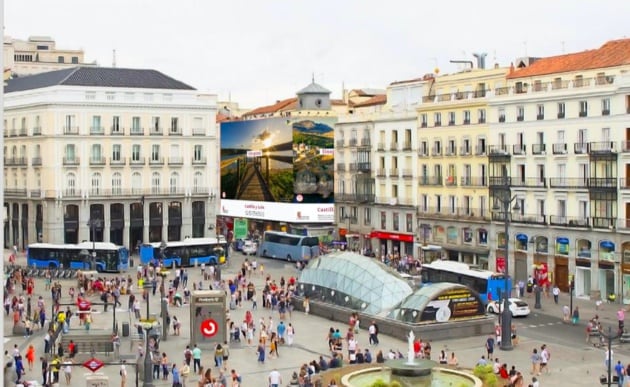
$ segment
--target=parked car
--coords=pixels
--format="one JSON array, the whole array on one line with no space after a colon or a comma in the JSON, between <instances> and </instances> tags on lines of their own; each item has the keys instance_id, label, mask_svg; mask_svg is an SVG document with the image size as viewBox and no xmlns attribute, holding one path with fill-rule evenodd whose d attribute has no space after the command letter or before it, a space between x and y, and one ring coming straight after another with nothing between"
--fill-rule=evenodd
<instances>
[{"instance_id":1,"label":"parked car","mask_svg":"<svg viewBox=\"0 0 630 387\"><path fill-rule=\"evenodd\" d=\"M243 254L248 255L256 255L257 253L257 249L258 247L256 242L249 240L245 240L242 246L242 250Z\"/></svg>"},{"instance_id":2,"label":"parked car","mask_svg":"<svg viewBox=\"0 0 630 387\"><path fill-rule=\"evenodd\" d=\"M522 316L524 317L530 314L530 309L527 303L517 298L508 298L510 314L514 317ZM502 299L501 301L490 301L487 306L487 312L490 313L497 314L504 309L503 308L504 303Z\"/></svg>"}]
</instances>

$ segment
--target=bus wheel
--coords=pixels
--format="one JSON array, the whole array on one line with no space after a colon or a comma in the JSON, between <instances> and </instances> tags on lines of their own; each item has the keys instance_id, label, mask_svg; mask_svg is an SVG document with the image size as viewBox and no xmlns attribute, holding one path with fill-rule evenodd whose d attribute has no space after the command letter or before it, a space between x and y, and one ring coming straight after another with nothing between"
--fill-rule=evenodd
<instances>
[{"instance_id":1,"label":"bus wheel","mask_svg":"<svg viewBox=\"0 0 630 387\"><path fill-rule=\"evenodd\" d=\"M287 255L287 260L288 262L292 262L292 258L291 255Z\"/></svg>"}]
</instances>

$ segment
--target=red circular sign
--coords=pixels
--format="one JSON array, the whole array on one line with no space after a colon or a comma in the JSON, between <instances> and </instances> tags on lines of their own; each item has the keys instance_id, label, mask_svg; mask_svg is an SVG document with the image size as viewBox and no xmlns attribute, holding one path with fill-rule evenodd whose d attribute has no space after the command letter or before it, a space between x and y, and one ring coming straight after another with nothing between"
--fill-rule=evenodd
<instances>
[{"instance_id":1,"label":"red circular sign","mask_svg":"<svg viewBox=\"0 0 630 387\"><path fill-rule=\"evenodd\" d=\"M90 308L91 307L91 303L87 301L83 300L82 300L78 303L78 307L82 310L86 310Z\"/></svg>"},{"instance_id":2,"label":"red circular sign","mask_svg":"<svg viewBox=\"0 0 630 387\"><path fill-rule=\"evenodd\" d=\"M98 370L104 366L104 363L100 360L96 358L91 358L82 364L83 366L93 372L97 371Z\"/></svg>"},{"instance_id":3,"label":"red circular sign","mask_svg":"<svg viewBox=\"0 0 630 387\"><path fill-rule=\"evenodd\" d=\"M203 336L207 337L211 337L215 335L218 331L218 324L215 320L211 319L207 319L202 322L200 326L200 330Z\"/></svg>"}]
</instances>

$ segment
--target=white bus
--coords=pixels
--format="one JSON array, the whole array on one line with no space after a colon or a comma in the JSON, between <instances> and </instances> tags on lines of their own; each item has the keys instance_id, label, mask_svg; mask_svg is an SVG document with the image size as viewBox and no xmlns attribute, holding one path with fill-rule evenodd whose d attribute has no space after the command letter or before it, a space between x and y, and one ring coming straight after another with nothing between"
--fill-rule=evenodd
<instances>
[{"instance_id":1,"label":"white bus","mask_svg":"<svg viewBox=\"0 0 630 387\"><path fill-rule=\"evenodd\" d=\"M259 256L277 259L285 259L288 261L302 261L319 256L319 239L316 237L291 234L285 232L267 231L263 235L263 240L258 250Z\"/></svg>"}]
</instances>

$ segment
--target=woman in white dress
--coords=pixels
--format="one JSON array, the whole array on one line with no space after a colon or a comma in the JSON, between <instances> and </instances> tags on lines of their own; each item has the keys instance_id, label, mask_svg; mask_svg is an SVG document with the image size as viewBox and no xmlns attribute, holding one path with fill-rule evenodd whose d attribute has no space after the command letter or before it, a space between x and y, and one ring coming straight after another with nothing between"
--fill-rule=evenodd
<instances>
[{"instance_id":1,"label":"woman in white dress","mask_svg":"<svg viewBox=\"0 0 630 387\"><path fill-rule=\"evenodd\" d=\"M288 346L291 346L293 342L294 338L295 331L294 328L291 323L289 323L286 330L287 342Z\"/></svg>"}]
</instances>

